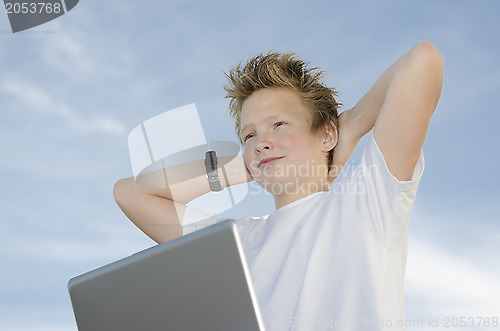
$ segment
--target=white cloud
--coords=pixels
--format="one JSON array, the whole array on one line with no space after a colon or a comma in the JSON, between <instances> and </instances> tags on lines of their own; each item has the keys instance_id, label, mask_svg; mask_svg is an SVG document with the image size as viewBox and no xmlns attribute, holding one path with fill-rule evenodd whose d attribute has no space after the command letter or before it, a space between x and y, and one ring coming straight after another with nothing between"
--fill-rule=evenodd
<instances>
[{"instance_id":1,"label":"white cloud","mask_svg":"<svg viewBox=\"0 0 500 331\"><path fill-rule=\"evenodd\" d=\"M73 326L65 326L49 324L47 325L43 325L37 324L36 326L36 330L39 331L75 331L76 329L76 324ZM1 330L6 331L33 331L34 326L23 326L21 327L10 327L4 328Z\"/></svg>"},{"instance_id":2,"label":"white cloud","mask_svg":"<svg viewBox=\"0 0 500 331\"><path fill-rule=\"evenodd\" d=\"M105 134L120 135L126 133L126 126L120 121L115 118L106 115L92 116L87 117L83 116L65 103L58 100L47 91L41 87L18 79L11 79L0 82L0 89L15 98L25 106L29 110L44 114L52 115L56 118L60 118L66 121L71 127L75 131L82 133L92 133L96 132Z\"/></svg>"},{"instance_id":3,"label":"white cloud","mask_svg":"<svg viewBox=\"0 0 500 331\"><path fill-rule=\"evenodd\" d=\"M62 33L58 33L56 38L48 38L47 43L43 50L44 59L48 63L64 72L73 74L76 72L81 73L92 74L96 74L96 67L92 60L93 57L88 52L84 44L80 43L72 36Z\"/></svg>"},{"instance_id":4,"label":"white cloud","mask_svg":"<svg viewBox=\"0 0 500 331\"><path fill-rule=\"evenodd\" d=\"M40 38L36 39L37 43L35 44L36 50L41 56L45 63L62 72L75 78L78 78L82 76L95 74L99 72L96 62L95 54L92 54L93 48L92 40L95 40L95 35L88 31L83 32L80 30L75 29L82 20L89 22L90 18L88 12L78 7L79 16L75 17L67 17L63 20L54 20L40 28L43 29L50 29L51 33L47 34L44 38Z\"/></svg>"},{"instance_id":5,"label":"white cloud","mask_svg":"<svg viewBox=\"0 0 500 331\"><path fill-rule=\"evenodd\" d=\"M8 250L0 251L0 259L5 258L11 260L21 261L25 260L63 263L109 263L125 257L155 245L153 241L143 234L130 224L124 223L106 222L99 222L98 228L92 221L81 227L76 228L62 236L59 234L49 235L45 233L57 232L57 228L63 227L64 221L58 224L56 220L44 223L44 230L40 230L40 225L32 223L25 219L33 215L21 214L18 217L22 225L9 222L0 223L0 240L5 247L9 247ZM18 230L21 228L30 230L25 232Z\"/></svg>"},{"instance_id":6,"label":"white cloud","mask_svg":"<svg viewBox=\"0 0 500 331\"><path fill-rule=\"evenodd\" d=\"M97 263L109 263L118 260L154 245L154 242L136 233L136 236L129 235L127 238L113 238L101 241L91 240L87 238L80 239L74 238L70 239L45 237L37 241L35 245L27 245L25 240L20 240L9 244L10 250L17 258L41 261L51 261L67 263L73 263L77 261L81 263L93 263L101 261Z\"/></svg>"},{"instance_id":7,"label":"white cloud","mask_svg":"<svg viewBox=\"0 0 500 331\"><path fill-rule=\"evenodd\" d=\"M436 245L427 243L420 239L413 238L410 244L406 277L406 287L407 301L411 304L412 300L418 301L423 300L425 306L416 308L421 312L426 311L430 317L439 314L443 316L449 316L453 314L461 316L497 316L492 314L497 314L500 306L500 269L485 269L484 266L480 266L468 257L450 254ZM407 313L411 314L411 309L407 309ZM494 254L492 251L485 254Z\"/></svg>"}]
</instances>

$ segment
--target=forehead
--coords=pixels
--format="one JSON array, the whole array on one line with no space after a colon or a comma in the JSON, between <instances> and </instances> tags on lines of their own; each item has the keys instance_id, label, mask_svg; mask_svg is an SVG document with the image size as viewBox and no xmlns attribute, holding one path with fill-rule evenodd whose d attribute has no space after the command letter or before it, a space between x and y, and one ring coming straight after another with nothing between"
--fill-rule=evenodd
<instances>
[{"instance_id":1,"label":"forehead","mask_svg":"<svg viewBox=\"0 0 500 331\"><path fill-rule=\"evenodd\" d=\"M256 91L247 98L243 104L240 121L241 123L241 131L243 131L246 126L258 124L268 118L278 117L284 115L291 117L302 119L309 123L310 113L299 94L294 90L286 88L267 88Z\"/></svg>"}]
</instances>

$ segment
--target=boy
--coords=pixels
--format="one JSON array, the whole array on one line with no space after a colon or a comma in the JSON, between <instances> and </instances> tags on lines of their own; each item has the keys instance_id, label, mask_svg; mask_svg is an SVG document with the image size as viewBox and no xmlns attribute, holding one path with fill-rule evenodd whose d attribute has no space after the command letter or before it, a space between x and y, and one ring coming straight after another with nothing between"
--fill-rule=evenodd
<instances>
[{"instance_id":1,"label":"boy","mask_svg":"<svg viewBox=\"0 0 500 331\"><path fill-rule=\"evenodd\" d=\"M267 330L306 329L341 329L404 330L403 282L407 248L407 223L423 168L422 148L430 120L440 97L442 86L443 58L434 46L427 42L421 42L388 68L353 108L337 116L336 92L321 83L321 72L307 68L305 63L288 54L271 53L254 57L245 65L239 65L228 74L229 84L225 87L230 99L231 114L236 120L236 130L244 149L243 158L219 158L221 188L254 180L273 195L277 211L273 215L257 218L242 218L236 220ZM131 178L118 181L114 188L115 199L122 210L137 226L157 242L163 242L218 220L214 217L182 229L181 223L186 203L211 190L204 175L165 190L140 188ZM333 182L350 157L357 143L373 127L359 167L334 186ZM193 169L204 166L202 161L188 165Z\"/></svg>"}]
</instances>

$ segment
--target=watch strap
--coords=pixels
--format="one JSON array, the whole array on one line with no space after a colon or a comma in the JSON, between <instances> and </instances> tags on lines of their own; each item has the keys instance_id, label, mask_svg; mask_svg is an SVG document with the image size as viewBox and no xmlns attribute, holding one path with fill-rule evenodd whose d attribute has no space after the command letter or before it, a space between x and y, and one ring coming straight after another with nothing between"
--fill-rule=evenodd
<instances>
[{"instance_id":1,"label":"watch strap","mask_svg":"<svg viewBox=\"0 0 500 331\"><path fill-rule=\"evenodd\" d=\"M216 152L214 151L207 151L205 155L205 160L206 172L209 185L211 191L217 192L222 190L221 184L220 183L219 176L217 168L218 163L217 160Z\"/></svg>"}]
</instances>

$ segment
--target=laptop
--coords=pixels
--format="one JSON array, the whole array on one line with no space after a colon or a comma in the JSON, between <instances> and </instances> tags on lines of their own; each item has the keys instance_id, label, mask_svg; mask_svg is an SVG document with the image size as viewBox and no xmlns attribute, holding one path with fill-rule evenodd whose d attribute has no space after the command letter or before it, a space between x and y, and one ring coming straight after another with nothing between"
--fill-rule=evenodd
<instances>
[{"instance_id":1,"label":"laptop","mask_svg":"<svg viewBox=\"0 0 500 331\"><path fill-rule=\"evenodd\" d=\"M150 248L123 259L71 279L68 283L68 287L78 329L82 331L123 331L184 330L188 331L205 330L250 330L264 330L263 322L258 306L236 225L233 221L228 220L165 243Z\"/></svg>"}]
</instances>

